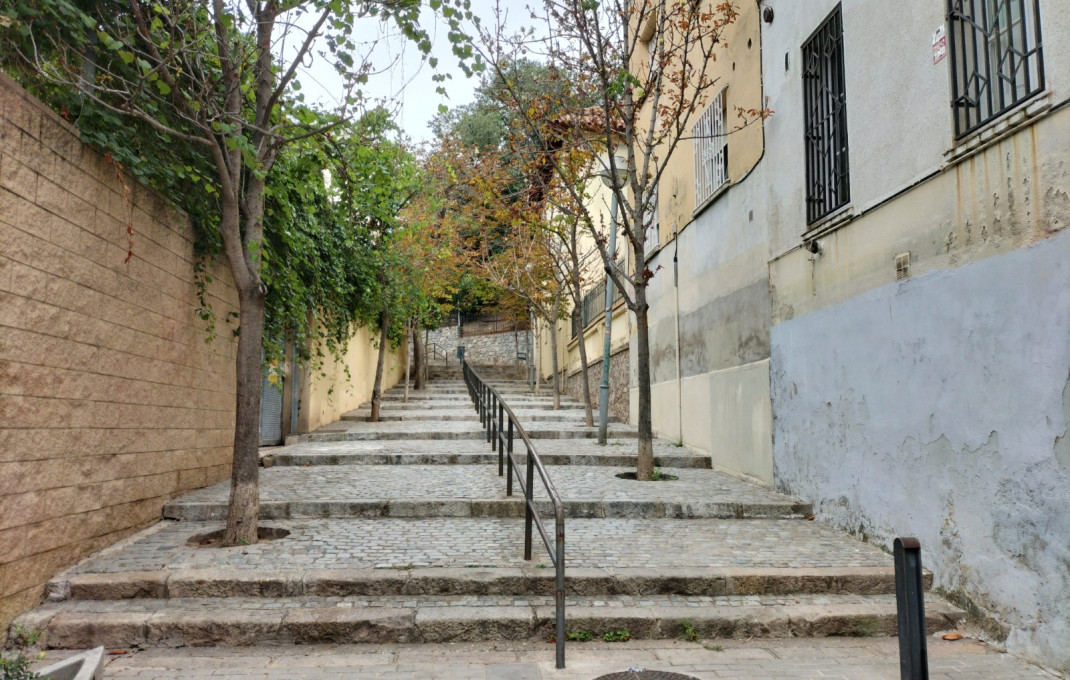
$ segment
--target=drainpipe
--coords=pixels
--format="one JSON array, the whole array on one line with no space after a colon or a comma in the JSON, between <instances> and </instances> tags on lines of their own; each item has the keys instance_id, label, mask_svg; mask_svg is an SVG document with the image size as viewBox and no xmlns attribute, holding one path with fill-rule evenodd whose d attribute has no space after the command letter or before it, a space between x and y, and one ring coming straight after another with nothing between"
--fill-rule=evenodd
<instances>
[{"instance_id":1,"label":"drainpipe","mask_svg":"<svg viewBox=\"0 0 1070 680\"><path fill-rule=\"evenodd\" d=\"M678 272L678 233L674 230L673 237L675 246L674 250L673 265L674 287L675 317L676 370L678 417L678 435L677 442L682 445L683 441L682 424L682 379L681 356L680 327L679 285Z\"/></svg>"},{"instance_id":2,"label":"drainpipe","mask_svg":"<svg viewBox=\"0 0 1070 680\"><path fill-rule=\"evenodd\" d=\"M611 339L612 313L614 290L613 281L607 270L605 296L604 339L602 371L602 380L600 389L598 443L604 446L607 442L608 412ZM608 250L611 260L615 257L618 203L616 190L612 192L611 209L611 229ZM582 331L580 341L583 341Z\"/></svg>"}]
</instances>

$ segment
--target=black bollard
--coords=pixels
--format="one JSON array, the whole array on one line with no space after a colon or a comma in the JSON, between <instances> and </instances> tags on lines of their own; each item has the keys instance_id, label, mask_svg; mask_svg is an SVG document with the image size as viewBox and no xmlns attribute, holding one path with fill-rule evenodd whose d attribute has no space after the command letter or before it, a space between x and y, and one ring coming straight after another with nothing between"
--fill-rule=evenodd
<instances>
[{"instance_id":1,"label":"black bollard","mask_svg":"<svg viewBox=\"0 0 1070 680\"><path fill-rule=\"evenodd\" d=\"M901 673L901 680L929 680L928 670L926 636L926 624L924 608L924 594L920 542L914 537L901 537L894 540L894 557Z\"/></svg>"}]
</instances>

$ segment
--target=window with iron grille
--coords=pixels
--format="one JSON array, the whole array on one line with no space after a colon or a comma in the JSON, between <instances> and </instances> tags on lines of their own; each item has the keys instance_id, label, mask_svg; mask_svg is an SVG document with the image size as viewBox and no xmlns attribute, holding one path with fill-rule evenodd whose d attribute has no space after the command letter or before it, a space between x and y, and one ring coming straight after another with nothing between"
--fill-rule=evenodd
<instances>
[{"instance_id":1,"label":"window with iron grille","mask_svg":"<svg viewBox=\"0 0 1070 680\"><path fill-rule=\"evenodd\" d=\"M728 181L728 160L727 137L725 133L725 90L721 90L704 112L692 128L695 172L695 207L700 207L723 185Z\"/></svg>"},{"instance_id":2,"label":"window with iron grille","mask_svg":"<svg viewBox=\"0 0 1070 680\"><path fill-rule=\"evenodd\" d=\"M580 334L581 330L586 328L599 317L604 315L605 307L606 279L604 279L585 293L581 303L579 315L574 315L572 321L572 337L576 339ZM614 286L613 303L614 307L623 297L623 293L618 287Z\"/></svg>"},{"instance_id":3,"label":"window with iron grille","mask_svg":"<svg viewBox=\"0 0 1070 680\"><path fill-rule=\"evenodd\" d=\"M952 73L952 99L956 137L962 137L1044 89L1039 18L1037 0L949 0L948 8L950 65Z\"/></svg>"},{"instance_id":4,"label":"window with iron grille","mask_svg":"<svg viewBox=\"0 0 1070 680\"><path fill-rule=\"evenodd\" d=\"M839 5L802 47L805 145L807 223L811 224L848 203L850 199L843 37L841 10Z\"/></svg>"}]
</instances>

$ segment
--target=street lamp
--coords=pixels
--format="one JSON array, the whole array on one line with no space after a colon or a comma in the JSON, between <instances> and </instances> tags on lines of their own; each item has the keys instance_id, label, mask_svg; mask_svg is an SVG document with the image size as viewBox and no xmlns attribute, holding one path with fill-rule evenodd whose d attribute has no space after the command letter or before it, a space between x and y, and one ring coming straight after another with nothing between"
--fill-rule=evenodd
<instances>
[{"instance_id":1,"label":"street lamp","mask_svg":"<svg viewBox=\"0 0 1070 680\"><path fill-rule=\"evenodd\" d=\"M624 187L628 177L627 164L627 147L619 143L610 156L609 149L599 154L599 161L603 169L600 176L604 184L611 189L611 229L609 239L608 252L610 265L615 259L618 204L618 191ZM614 292L614 285L607 266L605 293L604 342L599 407L598 443L603 445L607 442L609 387L609 369L611 342L612 311Z\"/></svg>"}]
</instances>

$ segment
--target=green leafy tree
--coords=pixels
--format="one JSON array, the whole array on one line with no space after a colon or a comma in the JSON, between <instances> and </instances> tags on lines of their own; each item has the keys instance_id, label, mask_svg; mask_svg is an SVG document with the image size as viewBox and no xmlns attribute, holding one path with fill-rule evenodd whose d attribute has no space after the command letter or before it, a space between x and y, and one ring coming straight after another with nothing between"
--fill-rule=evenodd
<instances>
[{"instance_id":1,"label":"green leafy tree","mask_svg":"<svg viewBox=\"0 0 1070 680\"><path fill-rule=\"evenodd\" d=\"M369 67L353 37L361 19L391 21L426 53L431 47L430 36L421 26L418 2L316 0L227 2L223 0L182 0L148 5L137 0L76 3L65 0L29 0L3 6L3 51L17 55L23 68L55 86L72 88L101 111L132 120L187 148L200 162L189 166L203 182L199 187L217 206L219 240L239 295L236 419L230 501L223 545L256 543L259 508L258 461L261 354L268 290L264 279L265 251L264 225L269 176L285 145L325 134L342 123L342 118L325 125L299 103L298 68L309 59L323 54L346 79L347 103L356 101L356 88L366 79ZM450 25L448 35L462 63L472 55L459 22L471 16L466 0L432 3ZM293 49L279 55L274 49L287 36Z\"/></svg>"}]
</instances>

